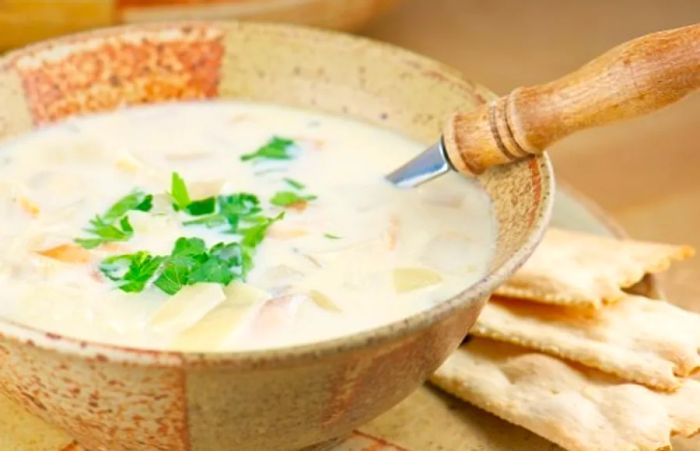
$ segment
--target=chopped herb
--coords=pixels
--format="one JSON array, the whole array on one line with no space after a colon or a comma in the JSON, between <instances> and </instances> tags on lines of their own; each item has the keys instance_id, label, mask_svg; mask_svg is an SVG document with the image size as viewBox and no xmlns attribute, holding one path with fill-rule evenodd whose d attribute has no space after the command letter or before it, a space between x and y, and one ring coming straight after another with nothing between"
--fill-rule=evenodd
<instances>
[{"instance_id":1,"label":"chopped herb","mask_svg":"<svg viewBox=\"0 0 700 451\"><path fill-rule=\"evenodd\" d=\"M263 216L258 196L247 193L223 195L192 201L184 179L177 173L173 173L170 194L175 210L185 212L198 218L183 223L187 225L198 224L209 227L228 226L227 232L236 233L240 242L219 243L209 249L203 239L181 237L176 241L170 254L166 256L153 256L144 251L110 257L101 262L99 269L106 277L116 283L117 287L126 292L140 292L150 283L169 295L175 294L184 286L204 282L227 284L234 280L244 279L253 266L253 257L255 249L264 239L268 229L273 223L283 218L284 212L272 217ZM91 221L92 231L98 237L77 240L85 247L95 247L103 242L127 239L134 233L126 212L134 209L151 210L153 197L133 192L131 197L122 199L102 217L97 217ZM314 196L304 196L309 200Z\"/></svg>"},{"instance_id":2,"label":"chopped herb","mask_svg":"<svg viewBox=\"0 0 700 451\"><path fill-rule=\"evenodd\" d=\"M97 247L107 241L101 238L100 238L78 238L73 241L85 249L92 249Z\"/></svg>"},{"instance_id":3,"label":"chopped herb","mask_svg":"<svg viewBox=\"0 0 700 451\"><path fill-rule=\"evenodd\" d=\"M228 195L221 195L216 198L214 210L215 212L218 205L218 212L196 219L184 222L184 225L203 225L210 228L218 227L224 225L228 225L231 232L236 232L241 221L246 221L253 222L262 218L259 214L262 211L258 197L248 193L239 193Z\"/></svg>"},{"instance_id":4,"label":"chopped herb","mask_svg":"<svg viewBox=\"0 0 700 451\"><path fill-rule=\"evenodd\" d=\"M244 280L248 273L253 267L253 253L254 249L244 245L241 249L242 261L242 270Z\"/></svg>"},{"instance_id":5,"label":"chopped herb","mask_svg":"<svg viewBox=\"0 0 700 451\"><path fill-rule=\"evenodd\" d=\"M340 236L329 233L325 233L324 236L325 237L329 239L335 239L333 240L341 239L341 237Z\"/></svg>"},{"instance_id":6,"label":"chopped herb","mask_svg":"<svg viewBox=\"0 0 700 451\"><path fill-rule=\"evenodd\" d=\"M201 238L186 238L182 237L177 240L171 253L171 257L189 257L201 255L207 252L206 244Z\"/></svg>"},{"instance_id":7,"label":"chopped herb","mask_svg":"<svg viewBox=\"0 0 700 451\"><path fill-rule=\"evenodd\" d=\"M302 203L316 199L317 197L313 195L302 195L295 192L289 191L278 191L269 201L274 205L281 206L283 207L292 205Z\"/></svg>"},{"instance_id":8,"label":"chopped herb","mask_svg":"<svg viewBox=\"0 0 700 451\"><path fill-rule=\"evenodd\" d=\"M203 225L209 228L214 228L226 224L227 222L226 218L222 215L218 214L213 214L196 219L190 220L183 222L184 225Z\"/></svg>"},{"instance_id":9,"label":"chopped herb","mask_svg":"<svg viewBox=\"0 0 700 451\"><path fill-rule=\"evenodd\" d=\"M184 210L190 205L191 201L188 191L187 187L184 180L177 172L173 172L171 178L171 190L170 195L173 201L173 205L176 210Z\"/></svg>"},{"instance_id":10,"label":"chopped herb","mask_svg":"<svg viewBox=\"0 0 700 451\"><path fill-rule=\"evenodd\" d=\"M188 284L189 274L202 263L198 261L194 256L189 256L175 257L171 256L165 260L162 272L153 284L166 293L171 295L176 293L184 286Z\"/></svg>"},{"instance_id":11,"label":"chopped herb","mask_svg":"<svg viewBox=\"0 0 700 451\"><path fill-rule=\"evenodd\" d=\"M117 283L117 287L126 292L141 292L153 278L153 284L164 292L171 295L176 293L184 286L204 282L227 284L234 280L243 279L252 266L252 254L254 246L245 248L240 243L219 243L208 249L204 241L198 238L181 238L177 240L169 256L153 256L144 251L106 258L99 266L100 271L108 278Z\"/></svg>"},{"instance_id":12,"label":"chopped herb","mask_svg":"<svg viewBox=\"0 0 700 451\"><path fill-rule=\"evenodd\" d=\"M300 182L290 178L285 178L284 181L292 187L299 190L303 190L306 186Z\"/></svg>"},{"instance_id":13,"label":"chopped herb","mask_svg":"<svg viewBox=\"0 0 700 451\"><path fill-rule=\"evenodd\" d=\"M133 254L120 255L108 258L102 261L99 267L100 271L109 279L116 282L118 287L125 292L138 292L142 291L147 283L153 276L159 268L165 257L153 256L144 251L140 251Z\"/></svg>"},{"instance_id":14,"label":"chopped herb","mask_svg":"<svg viewBox=\"0 0 700 451\"><path fill-rule=\"evenodd\" d=\"M134 210L141 211L151 211L153 196L139 191L134 191L116 202L101 216L96 216L89 221L90 227L86 229L87 232L97 236L92 238L77 238L74 242L87 249L92 249L106 242L121 241L128 240L133 234L133 230L128 218L127 213Z\"/></svg>"},{"instance_id":15,"label":"chopped herb","mask_svg":"<svg viewBox=\"0 0 700 451\"><path fill-rule=\"evenodd\" d=\"M247 161L260 158L279 160L288 160L294 157L290 152L290 151L295 145L294 141L289 139L278 137L272 137L269 141L259 148L254 152L243 155L239 158L243 161Z\"/></svg>"},{"instance_id":16,"label":"chopped herb","mask_svg":"<svg viewBox=\"0 0 700 451\"><path fill-rule=\"evenodd\" d=\"M218 201L221 213L228 218L233 216L246 217L253 216L261 212L260 202L257 196L247 193L236 193L238 194L219 196Z\"/></svg>"},{"instance_id":17,"label":"chopped herb","mask_svg":"<svg viewBox=\"0 0 700 451\"><path fill-rule=\"evenodd\" d=\"M207 198L190 202L185 209L190 215L195 216L200 216L213 213L216 208L216 203L217 199L214 197L209 197Z\"/></svg>"},{"instance_id":18,"label":"chopped herb","mask_svg":"<svg viewBox=\"0 0 700 451\"><path fill-rule=\"evenodd\" d=\"M272 218L263 218L256 224L248 228L240 230L242 237L241 243L244 247L251 248L255 248L261 243L265 236L269 227L276 222L284 218L284 212L283 212Z\"/></svg>"},{"instance_id":19,"label":"chopped herb","mask_svg":"<svg viewBox=\"0 0 700 451\"><path fill-rule=\"evenodd\" d=\"M122 198L109 208L102 218L103 221L110 224L116 221L126 214L129 211L133 210L146 211L144 212L151 211L153 196L137 190Z\"/></svg>"},{"instance_id":20,"label":"chopped herb","mask_svg":"<svg viewBox=\"0 0 700 451\"><path fill-rule=\"evenodd\" d=\"M243 278L243 259L241 253L241 246L237 243L218 243L208 251L203 240L196 238L179 238L176 243L170 256L166 259L160 275L153 284L168 294L174 294L184 286L204 282L220 283L226 285L235 279Z\"/></svg>"},{"instance_id":21,"label":"chopped herb","mask_svg":"<svg viewBox=\"0 0 700 451\"><path fill-rule=\"evenodd\" d=\"M244 277L242 251L241 246L237 243L220 243L211 248L209 258L200 266L191 273L188 280L189 283L207 282L220 283L226 285L235 279Z\"/></svg>"}]
</instances>

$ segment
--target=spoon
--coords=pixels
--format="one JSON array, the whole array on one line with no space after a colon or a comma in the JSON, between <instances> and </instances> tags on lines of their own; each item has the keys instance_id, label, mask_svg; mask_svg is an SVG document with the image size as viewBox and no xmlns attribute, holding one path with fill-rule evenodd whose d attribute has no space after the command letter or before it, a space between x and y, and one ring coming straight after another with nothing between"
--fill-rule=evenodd
<instances>
[{"instance_id":1,"label":"spoon","mask_svg":"<svg viewBox=\"0 0 700 451\"><path fill-rule=\"evenodd\" d=\"M398 187L414 187L452 170L469 175L478 174L492 166L505 164L541 153L554 142L579 130L645 114L679 100L700 86L700 23L680 28L653 33L621 44L577 70L557 80L537 86L517 88L507 95L470 111L454 113L448 120L440 141L386 177Z\"/></svg>"}]
</instances>

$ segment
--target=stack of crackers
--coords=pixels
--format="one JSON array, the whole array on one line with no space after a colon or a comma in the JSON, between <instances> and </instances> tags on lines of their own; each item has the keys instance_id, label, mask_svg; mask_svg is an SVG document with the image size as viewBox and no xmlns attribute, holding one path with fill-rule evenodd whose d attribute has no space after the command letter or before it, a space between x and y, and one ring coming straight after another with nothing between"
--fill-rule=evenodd
<instances>
[{"instance_id":1,"label":"stack of crackers","mask_svg":"<svg viewBox=\"0 0 700 451\"><path fill-rule=\"evenodd\" d=\"M460 398L570 450L671 450L671 435L691 436L700 430L700 382L690 377L700 366L700 315L684 310L665 301L630 294L624 290L640 281L645 274L665 270L674 261L692 256L692 248L601 237L551 228L529 261L502 287L485 307L466 342L431 376L432 383Z\"/></svg>"}]
</instances>

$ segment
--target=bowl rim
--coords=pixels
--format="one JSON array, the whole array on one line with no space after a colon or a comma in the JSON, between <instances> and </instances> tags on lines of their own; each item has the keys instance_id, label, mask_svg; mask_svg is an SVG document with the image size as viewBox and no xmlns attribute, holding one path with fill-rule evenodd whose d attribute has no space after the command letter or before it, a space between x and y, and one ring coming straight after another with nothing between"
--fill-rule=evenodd
<instances>
[{"instance_id":1,"label":"bowl rim","mask_svg":"<svg viewBox=\"0 0 700 451\"><path fill-rule=\"evenodd\" d=\"M521 247L505 260L505 262L459 293L428 308L404 318L369 329L326 340L276 348L232 351L210 351L200 352L139 348L87 340L50 332L0 317L0 337L42 349L94 360L126 364L165 367L234 366L239 369L260 367L270 363L280 366L293 366L339 354L378 346L396 341L425 329L471 302L485 298L501 283L524 263L541 241L552 214L555 186L553 169L547 153L531 157L530 163L537 169L541 183L541 206L531 226L531 232ZM44 40L6 53L0 57L0 68L4 69L18 58L49 47L74 44L85 39L119 35L131 31L169 29L196 26L229 28L233 26L244 28L260 29L289 30L319 39L343 39L349 42L384 49L404 58L430 65L432 69L449 75L455 83L466 85L473 89L492 92L479 84L471 81L455 68L420 54L389 43L347 33L299 25L256 22L191 20L187 21L170 21L105 27Z\"/></svg>"}]
</instances>

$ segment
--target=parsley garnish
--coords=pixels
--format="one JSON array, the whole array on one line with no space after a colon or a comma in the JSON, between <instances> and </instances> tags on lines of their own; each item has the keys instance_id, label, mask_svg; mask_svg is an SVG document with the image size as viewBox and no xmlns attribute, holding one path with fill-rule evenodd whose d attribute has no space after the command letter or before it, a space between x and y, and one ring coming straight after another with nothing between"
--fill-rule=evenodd
<instances>
[{"instance_id":1,"label":"parsley garnish","mask_svg":"<svg viewBox=\"0 0 700 451\"><path fill-rule=\"evenodd\" d=\"M186 184L185 184L184 180L177 172L173 172L171 178L171 188L170 195L173 201L173 205L176 210L184 210L190 205L191 201Z\"/></svg>"},{"instance_id":2,"label":"parsley garnish","mask_svg":"<svg viewBox=\"0 0 700 451\"><path fill-rule=\"evenodd\" d=\"M173 171L172 176L170 197L173 201L173 206L176 211L185 211L193 216L200 216L213 213L216 207L216 199L214 196L192 201L186 183L179 173Z\"/></svg>"},{"instance_id":3,"label":"parsley garnish","mask_svg":"<svg viewBox=\"0 0 700 451\"><path fill-rule=\"evenodd\" d=\"M192 201L186 183L180 175L174 172L172 176L170 196L174 210L184 212L198 218L184 222L185 225L200 224L208 227L227 226L228 232L237 234L239 240L228 243L219 243L208 249L203 239L181 237L176 242L170 254L166 256L154 256L144 251L105 258L99 266L100 271L109 279L116 282L117 287L126 292L141 292L150 283L169 294L175 294L184 286L204 282L227 284L234 280L243 279L252 268L255 248L261 243L271 225L284 217L284 212L272 217L263 216L258 197L248 193L239 193L206 198ZM95 247L103 242L127 239L134 233L126 213L134 209L149 211L152 207L152 196L139 192L135 192L117 202L101 217L97 217L91 221L93 227L90 231L99 237L78 240L85 247ZM311 196L305 196L305 200L310 200Z\"/></svg>"},{"instance_id":4,"label":"parsley garnish","mask_svg":"<svg viewBox=\"0 0 700 451\"><path fill-rule=\"evenodd\" d=\"M298 190L302 190L306 187L305 186L304 184L296 180L289 178L285 178L284 181L292 187Z\"/></svg>"},{"instance_id":5,"label":"parsley garnish","mask_svg":"<svg viewBox=\"0 0 700 451\"><path fill-rule=\"evenodd\" d=\"M296 145L293 140L274 136L266 143L254 152L243 155L239 158L243 161L247 161L260 158L280 160L288 160L294 157L289 151Z\"/></svg>"},{"instance_id":6,"label":"parsley garnish","mask_svg":"<svg viewBox=\"0 0 700 451\"><path fill-rule=\"evenodd\" d=\"M141 292L154 277L153 284L166 293L171 295L176 293L184 286L204 282L218 283L226 285L234 280L244 278L251 261L247 263L241 245L237 243L218 243L208 250L203 240L196 238L182 238L177 240L169 256L153 256L144 251L106 258L99 266L100 271L108 278L117 283L118 288L126 292Z\"/></svg>"},{"instance_id":7,"label":"parsley garnish","mask_svg":"<svg viewBox=\"0 0 700 451\"><path fill-rule=\"evenodd\" d=\"M216 208L216 197L209 197L203 199L190 202L188 206L185 209L190 215L195 216L200 216L213 213Z\"/></svg>"},{"instance_id":8,"label":"parsley garnish","mask_svg":"<svg viewBox=\"0 0 700 451\"><path fill-rule=\"evenodd\" d=\"M297 191L277 191L269 201L274 205L284 207L302 204L317 198L315 195L307 195L297 192L305 189L305 185L291 178L285 178L284 181Z\"/></svg>"},{"instance_id":9,"label":"parsley garnish","mask_svg":"<svg viewBox=\"0 0 700 451\"><path fill-rule=\"evenodd\" d=\"M139 191L135 191L115 202L102 216L96 216L90 220L90 227L86 229L87 232L97 236L93 238L78 238L74 242L87 249L91 249L107 242L120 241L128 240L134 233L128 218L127 213L132 210L145 211L151 211L153 196Z\"/></svg>"},{"instance_id":10,"label":"parsley garnish","mask_svg":"<svg viewBox=\"0 0 700 451\"><path fill-rule=\"evenodd\" d=\"M204 282L219 283L227 286L232 280L243 280L252 268L254 250L263 240L269 227L275 222L283 218L285 213L281 213L274 218L258 216L253 225L239 231L241 238L240 242L219 243L208 249L201 238L178 238L169 256L152 256L144 251L106 258L99 266L100 271L108 278L117 283L117 287L126 292L141 292L152 279L154 285L169 295L177 293L183 286Z\"/></svg>"},{"instance_id":11,"label":"parsley garnish","mask_svg":"<svg viewBox=\"0 0 700 451\"><path fill-rule=\"evenodd\" d=\"M162 272L153 284L168 294L174 294L184 286L204 282L220 283L226 285L235 279L243 278L243 261L241 248L238 243L219 243L207 250L204 241L198 238L179 238L171 254L165 261Z\"/></svg>"},{"instance_id":12,"label":"parsley garnish","mask_svg":"<svg viewBox=\"0 0 700 451\"><path fill-rule=\"evenodd\" d=\"M333 240L341 239L341 237L337 235L329 233L325 233L324 236L325 237L329 239L335 239Z\"/></svg>"},{"instance_id":13,"label":"parsley garnish","mask_svg":"<svg viewBox=\"0 0 700 451\"><path fill-rule=\"evenodd\" d=\"M191 200L185 181L178 173L172 173L172 180L171 195L175 209L184 211L192 216L199 216L195 219L185 221L183 225L202 225L211 228L228 225L231 232L236 232L241 221L255 221L265 218L258 215L262 210L257 196L247 193L213 196L198 200Z\"/></svg>"},{"instance_id":14,"label":"parsley garnish","mask_svg":"<svg viewBox=\"0 0 700 451\"><path fill-rule=\"evenodd\" d=\"M118 287L125 292L138 292L142 291L147 283L159 268L165 257L152 256L144 251L140 251L133 254L120 255L107 258L101 262L99 269L109 279L116 282Z\"/></svg>"},{"instance_id":15,"label":"parsley garnish","mask_svg":"<svg viewBox=\"0 0 700 451\"><path fill-rule=\"evenodd\" d=\"M213 203L211 213L202 217L184 222L185 225L202 225L211 228L228 225L230 232L237 232L240 223L246 221L251 223L265 218L259 215L262 211L258 197L248 193L238 193L229 195L221 195L214 199L212 199Z\"/></svg>"},{"instance_id":16,"label":"parsley garnish","mask_svg":"<svg viewBox=\"0 0 700 451\"><path fill-rule=\"evenodd\" d=\"M264 238L269 227L276 222L284 218L284 211L275 217L271 218L264 217L258 220L256 224L240 231L242 237L241 244L246 248L256 248Z\"/></svg>"},{"instance_id":17,"label":"parsley garnish","mask_svg":"<svg viewBox=\"0 0 700 451\"><path fill-rule=\"evenodd\" d=\"M318 197L314 195L304 195L300 194L290 191L278 191L269 201L274 205L281 206L283 207L307 202L313 200Z\"/></svg>"}]
</instances>

